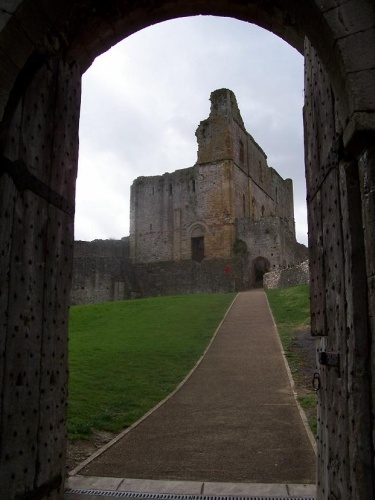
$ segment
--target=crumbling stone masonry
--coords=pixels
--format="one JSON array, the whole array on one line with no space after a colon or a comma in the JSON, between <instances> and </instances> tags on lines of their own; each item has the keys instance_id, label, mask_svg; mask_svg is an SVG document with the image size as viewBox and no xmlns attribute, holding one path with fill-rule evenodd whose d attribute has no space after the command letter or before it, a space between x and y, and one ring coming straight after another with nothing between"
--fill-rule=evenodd
<instances>
[{"instance_id":1,"label":"crumbling stone masonry","mask_svg":"<svg viewBox=\"0 0 375 500\"><path fill-rule=\"evenodd\" d=\"M151 296L178 293L221 292L242 290L262 283L263 273L295 264L307 258L306 248L295 240L292 181L282 179L276 171L268 166L266 155L245 128L234 94L230 90L221 89L211 93L211 112L209 118L201 122L196 133L198 141L198 159L195 166L159 176L140 177L134 181L131 190L130 236L118 241L75 242L72 291L71 298L72 304L118 300L140 296Z\"/></svg>"},{"instance_id":2,"label":"crumbling stone masonry","mask_svg":"<svg viewBox=\"0 0 375 500\"><path fill-rule=\"evenodd\" d=\"M282 288L304 284L308 284L310 280L309 277L309 262L305 261L295 266L288 268L270 272L265 274L263 278L263 282L264 288L269 289Z\"/></svg>"},{"instance_id":3,"label":"crumbling stone masonry","mask_svg":"<svg viewBox=\"0 0 375 500\"><path fill-rule=\"evenodd\" d=\"M246 130L233 92L227 89L220 89L211 93L211 111L208 119L201 122L196 132L198 143L198 162L192 167L154 177L140 177L134 181L131 190L130 241L130 257L133 263L153 263L161 261L171 261L229 259L241 253L245 260L248 275L243 277L244 286L253 286L256 280L254 268L257 259L262 259L266 270L277 269L300 262L303 258L303 247L296 242L295 235L292 181L282 179L274 169L268 166L266 154Z\"/></svg>"}]
</instances>

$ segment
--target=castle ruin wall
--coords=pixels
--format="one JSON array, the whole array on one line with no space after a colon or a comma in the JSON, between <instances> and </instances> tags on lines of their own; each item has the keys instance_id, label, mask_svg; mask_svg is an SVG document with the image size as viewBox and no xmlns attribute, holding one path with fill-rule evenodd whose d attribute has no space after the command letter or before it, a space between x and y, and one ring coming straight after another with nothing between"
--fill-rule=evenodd
<instances>
[{"instance_id":1,"label":"castle ruin wall","mask_svg":"<svg viewBox=\"0 0 375 500\"><path fill-rule=\"evenodd\" d=\"M198 159L194 166L161 175L136 178L131 187L130 214L130 237L117 242L110 241L76 242L72 298L72 303L88 303L129 298L135 296L241 290L260 284L264 272L300 262L299 247L295 239L292 181L283 179L276 171L268 166L266 154L246 130L233 92L227 89L219 89L211 94L211 109L209 118L200 123L196 132L198 143ZM223 269L231 262L231 276L222 274Z\"/></svg>"},{"instance_id":2,"label":"castle ruin wall","mask_svg":"<svg viewBox=\"0 0 375 500\"><path fill-rule=\"evenodd\" d=\"M241 291L247 288L244 278L246 271L246 259L239 257L235 257L227 259L214 259L197 262L191 260L150 263L135 264L134 269L138 279L139 293L142 297L202 293L225 293Z\"/></svg>"},{"instance_id":3,"label":"castle ruin wall","mask_svg":"<svg viewBox=\"0 0 375 500\"><path fill-rule=\"evenodd\" d=\"M297 265L292 267L271 272L264 274L263 279L264 288L269 289L273 289L282 288L300 285L305 284L309 284L310 280L309 273L309 264L308 260L307 260Z\"/></svg>"},{"instance_id":4,"label":"castle ruin wall","mask_svg":"<svg viewBox=\"0 0 375 500\"><path fill-rule=\"evenodd\" d=\"M74 242L74 259L71 296L71 305L84 304L91 304L109 301L122 300L131 298L136 288L136 282L132 265L129 259L129 237L119 240L95 240L91 242L81 241Z\"/></svg>"}]
</instances>

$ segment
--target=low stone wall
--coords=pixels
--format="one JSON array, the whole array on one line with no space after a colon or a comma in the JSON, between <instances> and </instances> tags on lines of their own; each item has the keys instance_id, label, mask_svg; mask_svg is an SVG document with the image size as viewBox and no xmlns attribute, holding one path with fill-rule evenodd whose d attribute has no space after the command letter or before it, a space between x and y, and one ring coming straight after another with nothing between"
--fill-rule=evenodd
<instances>
[{"instance_id":1,"label":"low stone wall","mask_svg":"<svg viewBox=\"0 0 375 500\"><path fill-rule=\"evenodd\" d=\"M309 284L309 262L307 261L302 262L302 263L292 267L277 271L270 272L265 274L263 278L263 284L264 288L269 289L281 288L299 285L302 284Z\"/></svg>"},{"instance_id":2,"label":"low stone wall","mask_svg":"<svg viewBox=\"0 0 375 500\"><path fill-rule=\"evenodd\" d=\"M231 259L211 259L206 261L198 262L187 260L175 262L165 262L141 264L134 265L134 271L139 288L139 296L146 297L168 295L188 294L199 293L221 293L239 291L244 289L245 260L240 258L233 258Z\"/></svg>"},{"instance_id":3,"label":"low stone wall","mask_svg":"<svg viewBox=\"0 0 375 500\"><path fill-rule=\"evenodd\" d=\"M84 304L91 304L109 301L128 299L132 297L133 289L136 288L133 268L129 259L129 238L125 238L121 240L95 240L91 242L80 241L76 241L74 245L73 277L72 281L71 298L71 305Z\"/></svg>"},{"instance_id":4,"label":"low stone wall","mask_svg":"<svg viewBox=\"0 0 375 500\"><path fill-rule=\"evenodd\" d=\"M200 263L191 260L162 262L142 264L133 264L129 257L129 237L121 240L95 240L91 242L75 241L72 288L71 292L71 305L89 304L143 297L199 293L221 293L239 291L249 287L246 258L238 257L230 259L220 259L204 260Z\"/></svg>"},{"instance_id":5,"label":"low stone wall","mask_svg":"<svg viewBox=\"0 0 375 500\"><path fill-rule=\"evenodd\" d=\"M222 293L242 291L256 286L254 274L254 263L245 253L229 259L205 259L200 262L190 260L157 262L140 264L133 264L130 260L130 252L129 237L121 240L95 240L91 242L75 241L72 288L71 293L71 305L100 303L108 301L123 300L141 297L201 293ZM277 288L290 286L309 282L308 260L302 264L279 271L270 272L264 275L263 283L265 288Z\"/></svg>"}]
</instances>

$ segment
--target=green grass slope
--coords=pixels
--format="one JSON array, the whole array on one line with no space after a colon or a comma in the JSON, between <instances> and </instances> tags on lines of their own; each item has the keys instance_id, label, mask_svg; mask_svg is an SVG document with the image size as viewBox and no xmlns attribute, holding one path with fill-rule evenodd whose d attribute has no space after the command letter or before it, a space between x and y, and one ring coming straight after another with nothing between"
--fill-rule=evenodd
<instances>
[{"instance_id":1,"label":"green grass slope","mask_svg":"<svg viewBox=\"0 0 375 500\"><path fill-rule=\"evenodd\" d=\"M316 433L317 428L316 409L317 399L316 394L312 389L312 384L311 382L314 370L315 358L315 345L310 336L310 312L309 285L301 285L297 286L266 291L270 306L275 320L286 357L293 376L298 397L299 402L306 414L312 432Z\"/></svg>"},{"instance_id":2,"label":"green grass slope","mask_svg":"<svg viewBox=\"0 0 375 500\"><path fill-rule=\"evenodd\" d=\"M117 432L131 425L173 390L180 383L202 354L235 295L231 294L198 295L176 296L107 303L94 305L72 307L70 313L70 338L69 345L70 369L68 419L69 439L88 437L93 429Z\"/></svg>"}]
</instances>

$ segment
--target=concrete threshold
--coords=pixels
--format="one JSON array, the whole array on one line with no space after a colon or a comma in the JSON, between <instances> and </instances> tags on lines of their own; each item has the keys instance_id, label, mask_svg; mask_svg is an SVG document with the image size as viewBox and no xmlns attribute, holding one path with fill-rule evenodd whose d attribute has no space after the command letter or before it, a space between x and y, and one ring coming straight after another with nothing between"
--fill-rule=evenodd
<instances>
[{"instance_id":1,"label":"concrete threshold","mask_svg":"<svg viewBox=\"0 0 375 500\"><path fill-rule=\"evenodd\" d=\"M227 497L232 496L270 499L274 498L281 499L291 499L296 498L309 500L315 498L316 484L273 484L251 483L232 483L189 481L176 481L99 477L81 476L77 475L68 478L66 482L66 491L64 499L69 500L74 500L94 498L100 498L94 491L101 492L123 492L152 495L169 495ZM116 496L110 494L108 496Z\"/></svg>"}]
</instances>

